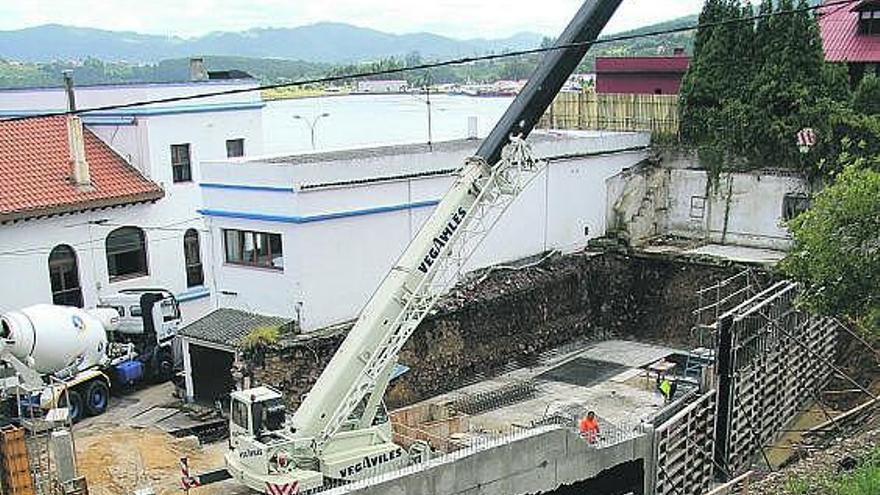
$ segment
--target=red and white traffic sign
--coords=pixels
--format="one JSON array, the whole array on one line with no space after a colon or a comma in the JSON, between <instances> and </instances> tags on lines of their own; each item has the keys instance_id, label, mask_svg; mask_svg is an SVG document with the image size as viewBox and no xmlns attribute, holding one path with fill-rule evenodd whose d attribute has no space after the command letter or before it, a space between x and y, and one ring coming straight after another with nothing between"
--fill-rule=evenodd
<instances>
[{"instance_id":1,"label":"red and white traffic sign","mask_svg":"<svg viewBox=\"0 0 880 495\"><path fill-rule=\"evenodd\" d=\"M797 133L797 143L799 150L803 153L807 152L814 147L817 143L817 136L815 132L812 128L804 128Z\"/></svg>"}]
</instances>

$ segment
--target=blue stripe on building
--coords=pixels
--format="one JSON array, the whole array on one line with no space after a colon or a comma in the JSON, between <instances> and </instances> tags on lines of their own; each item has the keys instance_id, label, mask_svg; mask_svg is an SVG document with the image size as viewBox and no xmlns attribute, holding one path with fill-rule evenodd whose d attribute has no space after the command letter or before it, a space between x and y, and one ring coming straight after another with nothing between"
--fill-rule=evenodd
<instances>
[{"instance_id":1,"label":"blue stripe on building","mask_svg":"<svg viewBox=\"0 0 880 495\"><path fill-rule=\"evenodd\" d=\"M379 207L323 214L302 216L294 215L281 215L213 209L201 209L196 211L204 216L253 220L282 223L302 224L326 221L338 219L416 209L433 207L439 204L439 200L424 201Z\"/></svg>"}]
</instances>

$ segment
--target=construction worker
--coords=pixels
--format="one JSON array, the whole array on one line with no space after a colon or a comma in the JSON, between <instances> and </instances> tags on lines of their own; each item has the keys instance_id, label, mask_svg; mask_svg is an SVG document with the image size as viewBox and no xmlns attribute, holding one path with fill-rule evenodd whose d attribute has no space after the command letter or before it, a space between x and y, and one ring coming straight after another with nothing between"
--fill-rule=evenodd
<instances>
[{"instance_id":1,"label":"construction worker","mask_svg":"<svg viewBox=\"0 0 880 495\"><path fill-rule=\"evenodd\" d=\"M589 411L586 416L582 418L579 424L580 435L590 444L595 443L600 432L599 423L593 411Z\"/></svg>"},{"instance_id":2,"label":"construction worker","mask_svg":"<svg viewBox=\"0 0 880 495\"><path fill-rule=\"evenodd\" d=\"M670 402L672 395L673 386L671 381L665 376L660 379L658 384L658 388L664 398L666 403Z\"/></svg>"}]
</instances>

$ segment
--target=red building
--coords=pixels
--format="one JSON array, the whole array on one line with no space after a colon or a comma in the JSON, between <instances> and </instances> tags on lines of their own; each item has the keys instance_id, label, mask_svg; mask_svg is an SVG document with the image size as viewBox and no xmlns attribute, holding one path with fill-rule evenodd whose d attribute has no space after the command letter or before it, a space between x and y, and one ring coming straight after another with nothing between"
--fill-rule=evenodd
<instances>
[{"instance_id":1,"label":"red building","mask_svg":"<svg viewBox=\"0 0 880 495\"><path fill-rule=\"evenodd\" d=\"M830 62L848 63L851 79L856 82L868 71L878 71L880 67L880 0L862 0L854 5L848 3L823 7L820 11L820 25L826 60Z\"/></svg>"},{"instance_id":2,"label":"red building","mask_svg":"<svg viewBox=\"0 0 880 495\"><path fill-rule=\"evenodd\" d=\"M598 93L651 94L660 94L673 95L679 93L682 80L689 67L690 57L680 55L669 57L598 57L596 63L596 87Z\"/></svg>"}]
</instances>

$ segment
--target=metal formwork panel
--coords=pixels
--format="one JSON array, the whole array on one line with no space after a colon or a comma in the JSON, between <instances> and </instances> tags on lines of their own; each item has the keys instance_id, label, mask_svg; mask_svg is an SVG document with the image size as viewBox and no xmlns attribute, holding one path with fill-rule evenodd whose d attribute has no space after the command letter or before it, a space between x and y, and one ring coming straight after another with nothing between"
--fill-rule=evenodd
<instances>
[{"instance_id":1,"label":"metal formwork panel","mask_svg":"<svg viewBox=\"0 0 880 495\"><path fill-rule=\"evenodd\" d=\"M655 431L655 457L657 464L655 494L699 495L709 488L713 475L714 430L715 412L715 390L710 390L660 426Z\"/></svg>"}]
</instances>

